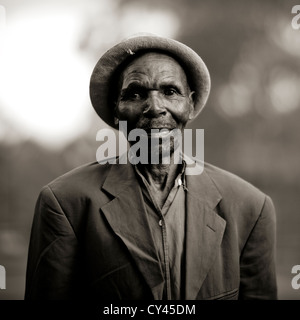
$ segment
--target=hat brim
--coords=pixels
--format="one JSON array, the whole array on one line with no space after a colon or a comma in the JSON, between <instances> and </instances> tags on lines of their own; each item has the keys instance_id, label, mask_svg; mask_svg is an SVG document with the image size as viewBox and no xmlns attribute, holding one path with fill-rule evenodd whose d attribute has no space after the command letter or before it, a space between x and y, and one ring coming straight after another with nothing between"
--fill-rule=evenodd
<instances>
[{"instance_id":1,"label":"hat brim","mask_svg":"<svg viewBox=\"0 0 300 320\"><path fill-rule=\"evenodd\" d=\"M91 102L96 112L100 117L104 121L110 126L115 127L114 120L114 108L113 99L110 97L114 79L117 71L121 65L132 59L137 53L141 52L158 51L170 55L181 64L185 72L192 91L195 91L194 96L194 115L193 119L195 119L204 107L208 98L210 90L210 77L209 72L205 64L199 55L189 47L175 40L157 36L137 36L123 41L109 49L98 61L92 73L90 81L90 96Z\"/></svg>"}]
</instances>

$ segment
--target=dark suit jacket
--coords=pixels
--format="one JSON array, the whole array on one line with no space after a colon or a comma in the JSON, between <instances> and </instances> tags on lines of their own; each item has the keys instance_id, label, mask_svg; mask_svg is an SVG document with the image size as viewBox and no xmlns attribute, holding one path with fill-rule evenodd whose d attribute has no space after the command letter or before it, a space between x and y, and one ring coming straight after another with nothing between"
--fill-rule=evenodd
<instances>
[{"instance_id":1,"label":"dark suit jacket","mask_svg":"<svg viewBox=\"0 0 300 320\"><path fill-rule=\"evenodd\" d=\"M164 275L161 269L145 211L140 189L132 165L101 165L96 162L77 168L53 181L42 189L37 202L32 229L27 268L25 299L31 299L161 299L164 285ZM206 163L204 172L197 176L187 176L186 181L188 190L186 198L186 230L185 299L276 299L276 279L274 262L275 240L275 212L271 199L253 186L234 175Z\"/></svg>"}]
</instances>

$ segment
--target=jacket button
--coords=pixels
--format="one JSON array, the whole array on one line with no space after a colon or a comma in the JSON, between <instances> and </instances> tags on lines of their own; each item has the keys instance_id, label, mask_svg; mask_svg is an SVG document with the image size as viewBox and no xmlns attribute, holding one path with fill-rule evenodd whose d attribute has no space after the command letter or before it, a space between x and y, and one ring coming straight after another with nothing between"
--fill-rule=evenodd
<instances>
[{"instance_id":1,"label":"jacket button","mask_svg":"<svg viewBox=\"0 0 300 320\"><path fill-rule=\"evenodd\" d=\"M162 220L159 220L159 226L162 226L163 225Z\"/></svg>"}]
</instances>

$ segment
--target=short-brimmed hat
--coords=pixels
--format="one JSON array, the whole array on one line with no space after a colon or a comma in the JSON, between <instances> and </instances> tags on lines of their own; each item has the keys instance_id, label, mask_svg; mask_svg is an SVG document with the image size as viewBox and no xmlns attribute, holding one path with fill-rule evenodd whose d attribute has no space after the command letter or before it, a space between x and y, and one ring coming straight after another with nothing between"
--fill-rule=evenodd
<instances>
[{"instance_id":1,"label":"short-brimmed hat","mask_svg":"<svg viewBox=\"0 0 300 320\"><path fill-rule=\"evenodd\" d=\"M117 91L117 80L125 66L136 57L145 52L160 52L168 55L174 58L182 67L185 71L190 88L194 92L194 118L198 115L205 105L210 91L210 76L207 67L199 55L189 47L178 41L163 37L152 35L138 35L125 40L112 47L99 59L92 73L90 83L90 96L92 104L99 117L112 127L116 127L114 123L114 111Z\"/></svg>"}]
</instances>

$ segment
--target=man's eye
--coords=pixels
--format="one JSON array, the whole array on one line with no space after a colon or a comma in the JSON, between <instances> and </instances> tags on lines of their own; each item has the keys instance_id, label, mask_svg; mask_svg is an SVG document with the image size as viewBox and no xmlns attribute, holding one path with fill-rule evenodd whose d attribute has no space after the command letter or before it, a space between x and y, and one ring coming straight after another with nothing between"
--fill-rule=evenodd
<instances>
[{"instance_id":1,"label":"man's eye","mask_svg":"<svg viewBox=\"0 0 300 320\"><path fill-rule=\"evenodd\" d=\"M142 92L138 91L127 91L129 92L125 92L121 97L121 100L138 100L142 99L144 95L143 94Z\"/></svg>"},{"instance_id":2,"label":"man's eye","mask_svg":"<svg viewBox=\"0 0 300 320\"><path fill-rule=\"evenodd\" d=\"M134 93L130 93L129 98L135 100L137 100L141 98L141 94L137 92L132 92Z\"/></svg>"},{"instance_id":3,"label":"man's eye","mask_svg":"<svg viewBox=\"0 0 300 320\"><path fill-rule=\"evenodd\" d=\"M164 94L167 96L171 96L177 94L177 90L173 88L165 88L164 90Z\"/></svg>"}]
</instances>

